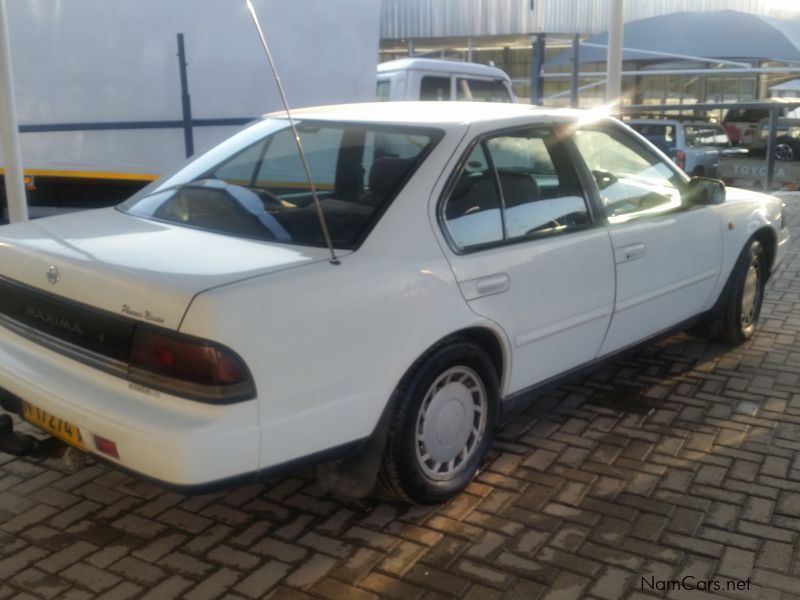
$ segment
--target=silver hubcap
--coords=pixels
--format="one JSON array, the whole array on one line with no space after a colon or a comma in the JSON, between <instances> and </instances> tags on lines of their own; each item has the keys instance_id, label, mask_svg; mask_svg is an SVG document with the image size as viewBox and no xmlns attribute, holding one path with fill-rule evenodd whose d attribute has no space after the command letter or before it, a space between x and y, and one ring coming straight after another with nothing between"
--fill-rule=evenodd
<instances>
[{"instance_id":1,"label":"silver hubcap","mask_svg":"<svg viewBox=\"0 0 800 600\"><path fill-rule=\"evenodd\" d=\"M759 272L756 264L751 264L748 269L744 282L742 298L742 312L741 316L743 328L746 329L754 326L756 317L759 287Z\"/></svg>"},{"instance_id":2,"label":"silver hubcap","mask_svg":"<svg viewBox=\"0 0 800 600\"><path fill-rule=\"evenodd\" d=\"M478 447L485 431L487 414L487 397L484 385L479 376L469 367L457 366L444 371L433 383L428 390L420 407L415 430L415 449L417 461L425 475L434 480L450 479L461 472Z\"/></svg>"}]
</instances>

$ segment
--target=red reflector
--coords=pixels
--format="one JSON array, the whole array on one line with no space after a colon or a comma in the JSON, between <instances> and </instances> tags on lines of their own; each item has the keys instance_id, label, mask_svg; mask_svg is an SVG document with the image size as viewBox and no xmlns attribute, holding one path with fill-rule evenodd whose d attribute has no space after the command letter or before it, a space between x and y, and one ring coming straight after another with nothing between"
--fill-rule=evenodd
<instances>
[{"instance_id":1,"label":"red reflector","mask_svg":"<svg viewBox=\"0 0 800 600\"><path fill-rule=\"evenodd\" d=\"M99 436L94 435L94 440L96 448L99 452L103 453L117 459L119 458L118 451L115 442Z\"/></svg>"},{"instance_id":2,"label":"red reflector","mask_svg":"<svg viewBox=\"0 0 800 600\"><path fill-rule=\"evenodd\" d=\"M685 167L685 160L686 156L684 150L676 150L675 155L675 162L679 168L684 169Z\"/></svg>"}]
</instances>

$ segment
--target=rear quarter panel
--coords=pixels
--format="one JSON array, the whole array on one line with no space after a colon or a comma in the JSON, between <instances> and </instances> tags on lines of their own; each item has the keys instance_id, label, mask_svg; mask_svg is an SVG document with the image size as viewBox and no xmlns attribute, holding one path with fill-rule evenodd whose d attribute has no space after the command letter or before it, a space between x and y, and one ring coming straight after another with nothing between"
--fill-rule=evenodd
<instances>
[{"instance_id":1,"label":"rear quarter panel","mask_svg":"<svg viewBox=\"0 0 800 600\"><path fill-rule=\"evenodd\" d=\"M240 354L252 371L257 387L261 433L260 468L265 468L370 435L400 379L419 356L432 345L453 332L474 325L493 327L468 309L431 230L427 209L430 191L461 136L458 132L446 135L390 207L360 249L342 258L339 267L326 262L283 271L201 293L192 303L180 330L223 342Z\"/></svg>"}]
</instances>

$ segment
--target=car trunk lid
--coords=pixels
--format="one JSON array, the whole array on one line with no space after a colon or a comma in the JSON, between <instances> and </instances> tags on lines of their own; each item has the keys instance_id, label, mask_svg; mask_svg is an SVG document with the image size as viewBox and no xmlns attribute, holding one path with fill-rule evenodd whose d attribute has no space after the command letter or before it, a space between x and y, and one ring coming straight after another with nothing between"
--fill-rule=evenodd
<instances>
[{"instance_id":1,"label":"car trunk lid","mask_svg":"<svg viewBox=\"0 0 800 600\"><path fill-rule=\"evenodd\" d=\"M248 278L328 259L327 249L286 245L238 238L131 216L112 209L100 209L16 224L0 229L0 317L6 325L21 326L118 360L125 360L136 323L143 322L175 330L179 329L184 314L195 295L205 290Z\"/></svg>"}]
</instances>

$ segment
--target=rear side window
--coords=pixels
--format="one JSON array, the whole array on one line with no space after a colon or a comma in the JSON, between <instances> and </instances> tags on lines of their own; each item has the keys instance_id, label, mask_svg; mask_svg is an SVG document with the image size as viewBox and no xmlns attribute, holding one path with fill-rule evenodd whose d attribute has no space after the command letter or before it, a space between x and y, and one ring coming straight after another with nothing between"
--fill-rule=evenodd
<instances>
[{"instance_id":1,"label":"rear side window","mask_svg":"<svg viewBox=\"0 0 800 600\"><path fill-rule=\"evenodd\" d=\"M169 187L158 187L152 193L137 195L120 207L135 215L231 235L287 243L324 246L324 239L311 192L292 132L285 120L273 119L255 126L270 130L267 135L231 153L220 162L200 172L191 162L183 171L191 174L187 180L181 181L181 172L171 178ZM347 249L355 247L440 137L440 131L415 128L348 125L308 121L300 121L297 126L334 246Z\"/></svg>"},{"instance_id":2,"label":"rear side window","mask_svg":"<svg viewBox=\"0 0 800 600\"><path fill-rule=\"evenodd\" d=\"M425 101L450 101L450 77L444 77L426 75L422 77L420 87L420 100Z\"/></svg>"},{"instance_id":3,"label":"rear side window","mask_svg":"<svg viewBox=\"0 0 800 600\"><path fill-rule=\"evenodd\" d=\"M457 78L457 100L462 101L501 102L511 102L511 98L507 88L501 80L487 80L464 78Z\"/></svg>"},{"instance_id":4,"label":"rear side window","mask_svg":"<svg viewBox=\"0 0 800 600\"><path fill-rule=\"evenodd\" d=\"M468 250L487 245L514 241L578 229L590 223L590 216L574 172L558 149L553 132L548 128L538 128L517 133L494 136L483 140L475 146L456 179L451 191L442 208L442 218L450 238L459 249Z\"/></svg>"}]
</instances>

